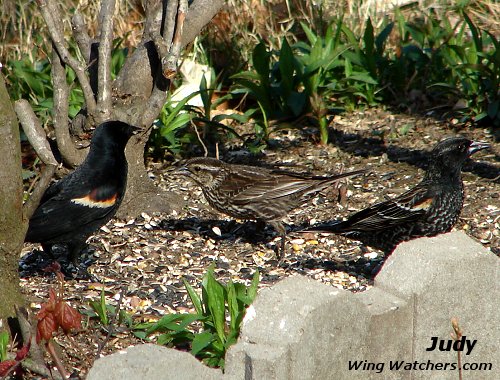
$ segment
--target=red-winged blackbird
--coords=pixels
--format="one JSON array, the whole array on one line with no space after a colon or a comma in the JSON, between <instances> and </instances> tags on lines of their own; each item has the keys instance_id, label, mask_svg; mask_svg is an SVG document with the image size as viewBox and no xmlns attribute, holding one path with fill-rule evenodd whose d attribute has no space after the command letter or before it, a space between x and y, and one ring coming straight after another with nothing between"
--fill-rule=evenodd
<instances>
[{"instance_id":1,"label":"red-winged blackbird","mask_svg":"<svg viewBox=\"0 0 500 380\"><path fill-rule=\"evenodd\" d=\"M186 175L197 183L201 188L205 197L210 205L221 212L235 218L247 220L256 220L260 222L267 222L282 236L279 254L279 259L283 256L286 231L281 221L290 211L296 208L319 192L343 178L363 173L363 170L355 171L326 177L310 176L294 173L251 166L229 164L213 158L194 158L187 161L183 166L176 170L176 173Z\"/></svg>"},{"instance_id":2,"label":"red-winged blackbird","mask_svg":"<svg viewBox=\"0 0 500 380\"><path fill-rule=\"evenodd\" d=\"M437 144L430 153L428 168L423 180L416 186L398 197L379 203L353 214L345 221L322 224L310 227L300 232L312 231L327 232L340 234L381 250L390 254L400 242L423 236L432 236L450 231L458 219L463 205L464 197L464 191L460 173L462 166L468 157L478 151L489 147L488 143L474 142L463 137L455 137L446 139Z\"/></svg>"},{"instance_id":3,"label":"red-winged blackbird","mask_svg":"<svg viewBox=\"0 0 500 380\"><path fill-rule=\"evenodd\" d=\"M57 182L53 183L45 192L38 207L29 221L29 225L25 241L42 244L44 251L50 255L53 244L64 244L68 246L69 258L75 263L88 238L91 234L109 221L117 211L125 192L127 177L127 163L124 152L125 147L129 139L138 128L119 121L108 121L98 126L95 130L91 141L90 150L85 160L76 170Z\"/></svg>"}]
</instances>

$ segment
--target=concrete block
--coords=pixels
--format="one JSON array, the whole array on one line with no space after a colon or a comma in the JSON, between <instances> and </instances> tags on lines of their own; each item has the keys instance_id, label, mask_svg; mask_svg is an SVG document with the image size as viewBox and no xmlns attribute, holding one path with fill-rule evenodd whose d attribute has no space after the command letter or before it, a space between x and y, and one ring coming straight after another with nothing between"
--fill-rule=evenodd
<instances>
[{"instance_id":1,"label":"concrete block","mask_svg":"<svg viewBox=\"0 0 500 380\"><path fill-rule=\"evenodd\" d=\"M201 380L219 379L223 376L220 370L206 367L189 353L151 344L144 344L139 346L129 347L123 352L117 353L98 359L88 374L87 380L135 380L139 379L156 380L182 379L185 380Z\"/></svg>"},{"instance_id":2,"label":"concrete block","mask_svg":"<svg viewBox=\"0 0 500 380\"><path fill-rule=\"evenodd\" d=\"M452 363L457 362L457 353L453 351L426 351L431 345L432 336L448 341L452 330L451 322L452 316L457 318L465 336L469 339L477 340L477 344L469 355L462 354L462 362L467 363L490 363L498 370L500 366L500 356L498 352L500 344L500 283L499 279L500 267L500 260L488 250L462 232L454 232L435 237L418 239L400 245L389 258L375 281L375 286L405 299L413 310L413 322L407 328L411 329L413 337L413 354L411 359L419 362ZM455 371L437 371L417 370L412 372L412 379L454 379L458 376ZM496 372L487 371L464 376L476 379L491 377Z\"/></svg>"},{"instance_id":3,"label":"concrete block","mask_svg":"<svg viewBox=\"0 0 500 380\"><path fill-rule=\"evenodd\" d=\"M225 379L339 379L346 370L354 351L364 356L366 347L364 339L367 333L368 312L363 304L355 299L354 294L319 283L300 276L285 279L269 289L264 289L254 302L255 316L246 320L238 343L230 349L227 355Z\"/></svg>"}]
</instances>

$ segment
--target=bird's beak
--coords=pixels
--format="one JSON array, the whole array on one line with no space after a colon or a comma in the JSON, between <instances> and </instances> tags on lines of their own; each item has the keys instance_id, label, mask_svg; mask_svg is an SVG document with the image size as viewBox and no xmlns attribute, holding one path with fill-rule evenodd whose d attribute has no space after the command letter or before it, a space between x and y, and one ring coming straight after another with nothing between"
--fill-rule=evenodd
<instances>
[{"instance_id":1,"label":"bird's beak","mask_svg":"<svg viewBox=\"0 0 500 380\"><path fill-rule=\"evenodd\" d=\"M468 151L469 156L480 150L490 148L490 144L489 144L485 142L477 141L473 141L471 145L469 146Z\"/></svg>"},{"instance_id":2,"label":"bird's beak","mask_svg":"<svg viewBox=\"0 0 500 380\"><path fill-rule=\"evenodd\" d=\"M182 164L181 163L179 167L173 168L170 174L175 175L189 175L190 173L189 169L184 165Z\"/></svg>"}]
</instances>

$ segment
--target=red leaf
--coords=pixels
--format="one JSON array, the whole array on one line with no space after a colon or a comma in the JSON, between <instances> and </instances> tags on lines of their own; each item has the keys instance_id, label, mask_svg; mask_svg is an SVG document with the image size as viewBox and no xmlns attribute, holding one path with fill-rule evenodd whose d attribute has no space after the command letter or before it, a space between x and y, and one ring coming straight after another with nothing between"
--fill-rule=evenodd
<instances>
[{"instance_id":1,"label":"red leaf","mask_svg":"<svg viewBox=\"0 0 500 380\"><path fill-rule=\"evenodd\" d=\"M66 333L70 332L73 329L81 329L81 314L75 309L70 306L70 305L63 301L59 301L56 305L54 313L57 322L61 327L64 331Z\"/></svg>"},{"instance_id":2,"label":"red leaf","mask_svg":"<svg viewBox=\"0 0 500 380\"><path fill-rule=\"evenodd\" d=\"M53 261L52 263L48 265L44 268L43 269L44 272L53 273L55 273L60 272L61 268L60 264L56 261Z\"/></svg>"},{"instance_id":3,"label":"red leaf","mask_svg":"<svg viewBox=\"0 0 500 380\"><path fill-rule=\"evenodd\" d=\"M58 326L53 313L48 313L42 318L44 319L39 319L37 326L37 333L36 340L38 344L42 339L46 341L50 340L53 333L57 330Z\"/></svg>"},{"instance_id":4,"label":"red leaf","mask_svg":"<svg viewBox=\"0 0 500 380\"><path fill-rule=\"evenodd\" d=\"M17 361L21 361L26 358L27 355L30 349L31 343L31 336L27 344L17 351L16 355L16 359Z\"/></svg>"},{"instance_id":5,"label":"red leaf","mask_svg":"<svg viewBox=\"0 0 500 380\"><path fill-rule=\"evenodd\" d=\"M7 361L0 362L0 376L2 377L6 376L10 369L18 364L18 362L14 360L5 360Z\"/></svg>"},{"instance_id":6,"label":"red leaf","mask_svg":"<svg viewBox=\"0 0 500 380\"><path fill-rule=\"evenodd\" d=\"M37 319L40 320L46 317L47 314L50 314L54 312L56 304L56 298L57 298L54 290L50 288L49 293L49 299L47 302L43 303L40 310L37 314Z\"/></svg>"}]
</instances>

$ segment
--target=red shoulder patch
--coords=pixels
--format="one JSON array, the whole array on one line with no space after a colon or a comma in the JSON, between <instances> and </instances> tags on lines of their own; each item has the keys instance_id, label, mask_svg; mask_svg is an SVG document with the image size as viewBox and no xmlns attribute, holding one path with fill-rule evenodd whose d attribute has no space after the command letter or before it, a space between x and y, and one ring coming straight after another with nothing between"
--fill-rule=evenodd
<instances>
[{"instance_id":1,"label":"red shoulder patch","mask_svg":"<svg viewBox=\"0 0 500 380\"><path fill-rule=\"evenodd\" d=\"M107 208L113 206L116 202L118 198L118 193L114 193L112 196L105 198L101 199L97 199L96 195L98 191L94 190L87 195L83 197L70 199L72 203L94 208Z\"/></svg>"},{"instance_id":2,"label":"red shoulder patch","mask_svg":"<svg viewBox=\"0 0 500 380\"><path fill-rule=\"evenodd\" d=\"M412 210L426 210L432 205L433 199L431 198L427 198L417 203L412 206Z\"/></svg>"}]
</instances>

